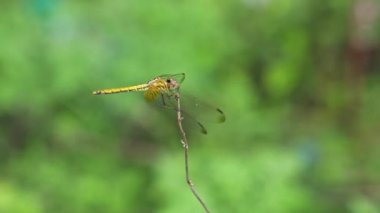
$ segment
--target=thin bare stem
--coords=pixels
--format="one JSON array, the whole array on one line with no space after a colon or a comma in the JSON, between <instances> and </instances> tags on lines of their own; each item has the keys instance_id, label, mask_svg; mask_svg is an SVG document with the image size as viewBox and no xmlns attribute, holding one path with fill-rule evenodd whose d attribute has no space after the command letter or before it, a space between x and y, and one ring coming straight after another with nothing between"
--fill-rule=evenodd
<instances>
[{"instance_id":1,"label":"thin bare stem","mask_svg":"<svg viewBox=\"0 0 380 213\"><path fill-rule=\"evenodd\" d=\"M180 94L178 90L175 94L175 98L177 102L177 118L179 129L181 133L181 138L182 136L181 142L183 146L184 150L185 161L185 165L186 181L189 187L194 195L207 213L210 213L210 211L203 200L202 199L199 194L196 190L195 187L190 178L189 172L188 153L189 147L185 131L184 130L182 124L183 117L182 117L180 101Z\"/></svg>"}]
</instances>

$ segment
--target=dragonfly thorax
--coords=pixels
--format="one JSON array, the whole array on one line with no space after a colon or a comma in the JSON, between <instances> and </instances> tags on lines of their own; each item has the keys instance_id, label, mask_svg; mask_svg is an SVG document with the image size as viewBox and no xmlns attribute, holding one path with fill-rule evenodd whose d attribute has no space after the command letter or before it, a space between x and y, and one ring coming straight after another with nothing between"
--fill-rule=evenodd
<instances>
[{"instance_id":1,"label":"dragonfly thorax","mask_svg":"<svg viewBox=\"0 0 380 213\"><path fill-rule=\"evenodd\" d=\"M173 78L162 78L158 77L148 82L148 84L150 88L155 88L163 92L170 91L172 91L179 88L179 83Z\"/></svg>"}]
</instances>

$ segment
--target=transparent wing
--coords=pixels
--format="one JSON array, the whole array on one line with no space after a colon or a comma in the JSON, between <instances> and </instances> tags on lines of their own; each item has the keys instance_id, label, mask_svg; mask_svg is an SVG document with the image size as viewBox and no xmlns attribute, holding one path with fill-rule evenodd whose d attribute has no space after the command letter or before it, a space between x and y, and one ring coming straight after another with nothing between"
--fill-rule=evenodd
<instances>
[{"instance_id":1,"label":"transparent wing","mask_svg":"<svg viewBox=\"0 0 380 213\"><path fill-rule=\"evenodd\" d=\"M204 134L208 133L206 126L203 124L216 123L220 123L225 122L226 118L224 112L220 109L209 104L203 102L198 99L192 97L188 97L181 95L181 112L182 112L186 122L189 121L196 124L200 130ZM162 106L166 108L171 109L177 111L177 104L174 96L170 96L163 93L160 98Z\"/></svg>"},{"instance_id":2,"label":"transparent wing","mask_svg":"<svg viewBox=\"0 0 380 213\"><path fill-rule=\"evenodd\" d=\"M182 83L185 79L185 73L179 73L177 74L164 74L157 77L159 77L165 79L173 78L174 79L179 83Z\"/></svg>"},{"instance_id":3,"label":"transparent wing","mask_svg":"<svg viewBox=\"0 0 380 213\"><path fill-rule=\"evenodd\" d=\"M182 95L181 98L181 103L182 107L198 120L205 123L222 123L226 121L226 117L224 113L221 109L195 97L188 95Z\"/></svg>"}]
</instances>

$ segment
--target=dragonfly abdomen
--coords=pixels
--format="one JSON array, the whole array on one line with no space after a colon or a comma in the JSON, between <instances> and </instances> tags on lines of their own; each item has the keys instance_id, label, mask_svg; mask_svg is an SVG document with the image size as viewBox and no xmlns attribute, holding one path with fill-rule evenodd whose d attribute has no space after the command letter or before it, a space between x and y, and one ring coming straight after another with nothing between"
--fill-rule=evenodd
<instances>
[{"instance_id":1,"label":"dragonfly abdomen","mask_svg":"<svg viewBox=\"0 0 380 213\"><path fill-rule=\"evenodd\" d=\"M148 84L143 84L134 86L127 87L115 88L100 90L94 91L93 94L94 95L111 94L125 92L140 91L144 91L148 89Z\"/></svg>"}]
</instances>

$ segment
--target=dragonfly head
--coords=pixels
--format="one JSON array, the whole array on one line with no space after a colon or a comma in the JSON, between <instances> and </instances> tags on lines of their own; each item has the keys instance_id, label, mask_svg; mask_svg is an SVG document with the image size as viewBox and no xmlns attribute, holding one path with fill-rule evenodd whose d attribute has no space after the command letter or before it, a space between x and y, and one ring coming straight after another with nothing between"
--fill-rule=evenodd
<instances>
[{"instance_id":1,"label":"dragonfly head","mask_svg":"<svg viewBox=\"0 0 380 213\"><path fill-rule=\"evenodd\" d=\"M177 80L173 78L167 78L165 79L164 79L167 86L169 90L175 90L179 88L180 86L179 82L177 82Z\"/></svg>"}]
</instances>

